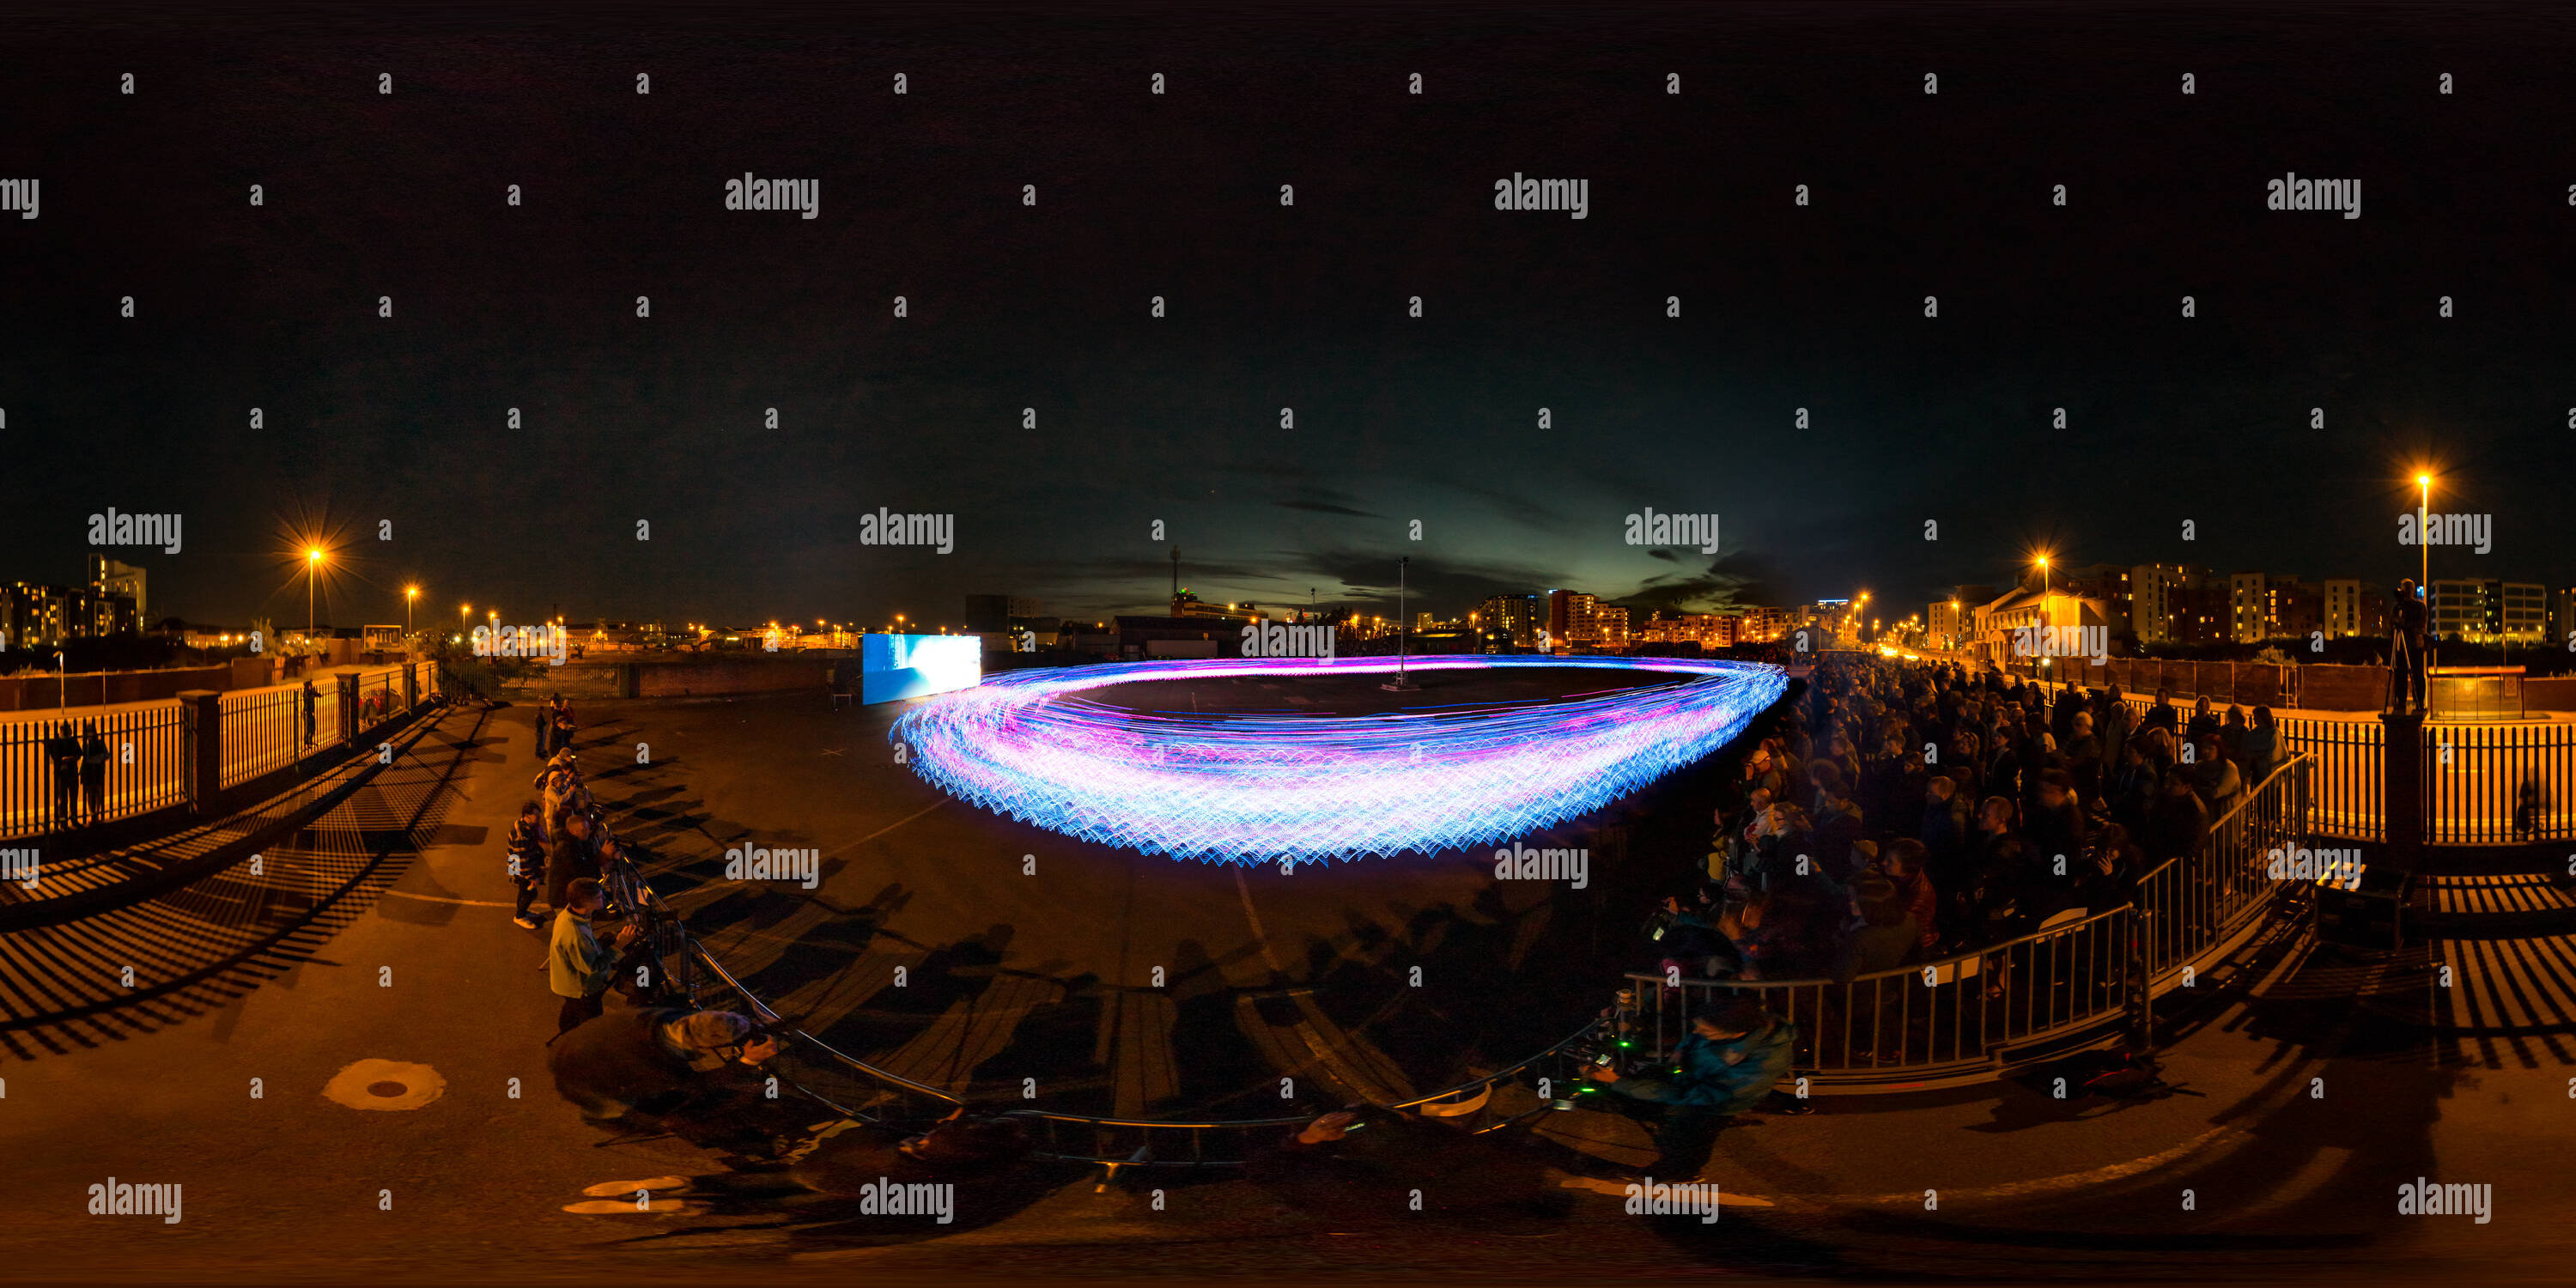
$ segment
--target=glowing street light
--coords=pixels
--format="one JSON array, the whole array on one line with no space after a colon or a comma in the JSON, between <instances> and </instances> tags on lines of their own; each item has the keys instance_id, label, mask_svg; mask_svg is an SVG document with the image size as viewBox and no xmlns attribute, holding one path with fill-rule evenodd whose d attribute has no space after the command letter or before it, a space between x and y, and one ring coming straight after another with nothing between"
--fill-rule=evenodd
<instances>
[{"instance_id":1,"label":"glowing street light","mask_svg":"<svg viewBox=\"0 0 2576 1288\"><path fill-rule=\"evenodd\" d=\"M2415 480L2420 490L2418 522L2416 535L2421 561L2418 586L2420 595L2427 607L2427 618L2429 623L2430 613L2429 544L2424 536L2429 519L2429 491L2433 476L2428 472L2419 472Z\"/></svg>"},{"instance_id":2,"label":"glowing street light","mask_svg":"<svg viewBox=\"0 0 2576 1288\"><path fill-rule=\"evenodd\" d=\"M419 594L419 587L416 585L406 586L406 636L411 635L413 628L413 610Z\"/></svg>"},{"instance_id":3,"label":"glowing street light","mask_svg":"<svg viewBox=\"0 0 2576 1288\"><path fill-rule=\"evenodd\" d=\"M314 591L315 580L318 568L324 558L324 551L317 546L308 548L306 555L308 590L308 628L306 638L309 644L315 634Z\"/></svg>"}]
</instances>

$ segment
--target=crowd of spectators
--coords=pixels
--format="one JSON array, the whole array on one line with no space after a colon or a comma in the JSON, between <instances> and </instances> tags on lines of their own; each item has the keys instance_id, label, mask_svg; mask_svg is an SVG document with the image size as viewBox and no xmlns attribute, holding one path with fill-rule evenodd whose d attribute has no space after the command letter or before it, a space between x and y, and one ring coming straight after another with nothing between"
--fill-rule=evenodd
<instances>
[{"instance_id":1,"label":"crowd of spectators","mask_svg":"<svg viewBox=\"0 0 2576 1288\"><path fill-rule=\"evenodd\" d=\"M1971 951L2131 902L2140 876L2201 846L2212 825L2289 758L2267 708L2214 710L2205 696L2186 712L2161 689L2143 717L2131 710L2116 687L2044 686L1994 671L1973 675L1956 665L1853 658L1819 663L1774 735L1759 742L1723 793L1704 882L1667 900L1655 926L1667 976L1842 980Z\"/></svg>"}]
</instances>

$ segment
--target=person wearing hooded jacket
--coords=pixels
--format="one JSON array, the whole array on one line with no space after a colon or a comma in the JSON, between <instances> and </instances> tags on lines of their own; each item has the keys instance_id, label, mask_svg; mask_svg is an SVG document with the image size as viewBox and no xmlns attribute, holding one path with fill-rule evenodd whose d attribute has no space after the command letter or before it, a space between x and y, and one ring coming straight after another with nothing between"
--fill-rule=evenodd
<instances>
[{"instance_id":1,"label":"person wearing hooded jacket","mask_svg":"<svg viewBox=\"0 0 2576 1288\"><path fill-rule=\"evenodd\" d=\"M1669 1077L1625 1077L1609 1066L1589 1068L1586 1075L1628 1100L1664 1106L1664 1119L1654 1138L1661 1155L1651 1169L1671 1169L1670 1179L1685 1180L1698 1175L1727 1119L1759 1105L1789 1069L1797 1038L1796 1026L1767 1012L1754 999L1739 996L1701 1008L1693 1017L1691 1034L1681 1039Z\"/></svg>"}]
</instances>

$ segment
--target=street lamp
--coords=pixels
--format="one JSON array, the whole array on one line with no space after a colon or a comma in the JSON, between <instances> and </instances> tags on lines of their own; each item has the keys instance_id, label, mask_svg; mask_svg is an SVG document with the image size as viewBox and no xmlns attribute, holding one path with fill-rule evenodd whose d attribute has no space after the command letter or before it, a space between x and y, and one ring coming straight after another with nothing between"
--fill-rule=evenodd
<instances>
[{"instance_id":1,"label":"street lamp","mask_svg":"<svg viewBox=\"0 0 2576 1288\"><path fill-rule=\"evenodd\" d=\"M2426 530L2429 520L2429 490L2432 477L2429 472L2420 472L2415 478L2420 490L2419 510L2416 539L2421 557L2419 587L2419 594L2425 605L2428 624L2428 635L2432 603L2430 595L2429 566L2429 543L2426 539Z\"/></svg>"},{"instance_id":2,"label":"street lamp","mask_svg":"<svg viewBox=\"0 0 2576 1288\"><path fill-rule=\"evenodd\" d=\"M406 635L409 636L413 630L413 619L415 602L419 594L419 587L416 585L406 586Z\"/></svg>"},{"instance_id":3,"label":"street lamp","mask_svg":"<svg viewBox=\"0 0 2576 1288\"><path fill-rule=\"evenodd\" d=\"M324 552L318 547L312 547L307 550L308 592L308 620L307 643L310 644L315 633L314 606L314 587L319 565L324 557Z\"/></svg>"},{"instance_id":4,"label":"street lamp","mask_svg":"<svg viewBox=\"0 0 2576 1288\"><path fill-rule=\"evenodd\" d=\"M1409 564L1409 557L1399 558L1399 613L1397 621L1399 640L1399 668L1397 680L1390 684L1381 685L1382 690L1393 692L1407 692L1415 687L1407 683L1405 671L1406 658L1405 651L1406 570Z\"/></svg>"}]
</instances>

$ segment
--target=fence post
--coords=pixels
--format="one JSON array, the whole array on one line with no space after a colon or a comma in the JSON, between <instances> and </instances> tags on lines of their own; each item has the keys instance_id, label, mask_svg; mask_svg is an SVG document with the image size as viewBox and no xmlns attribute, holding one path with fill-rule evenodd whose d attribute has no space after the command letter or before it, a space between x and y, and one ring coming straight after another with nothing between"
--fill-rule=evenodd
<instances>
[{"instance_id":1,"label":"fence post","mask_svg":"<svg viewBox=\"0 0 2576 1288\"><path fill-rule=\"evenodd\" d=\"M403 665L403 694L404 708L406 712L416 710L419 705L419 686L418 663L408 662Z\"/></svg>"},{"instance_id":2,"label":"fence post","mask_svg":"<svg viewBox=\"0 0 2576 1288\"><path fill-rule=\"evenodd\" d=\"M190 813L202 815L212 810L219 787L222 758L222 727L221 692L206 690L188 690L175 695L183 707L183 748L182 755L185 795Z\"/></svg>"},{"instance_id":3,"label":"fence post","mask_svg":"<svg viewBox=\"0 0 2576 1288\"><path fill-rule=\"evenodd\" d=\"M344 744L355 744L358 728L359 674L353 671L344 671L336 674L338 698L338 721L339 737Z\"/></svg>"},{"instance_id":4,"label":"fence post","mask_svg":"<svg viewBox=\"0 0 2576 1288\"><path fill-rule=\"evenodd\" d=\"M2411 867L2425 837L2425 795L2423 777L2425 715L2419 711L2382 712L2382 783L2383 839L2402 865Z\"/></svg>"}]
</instances>

